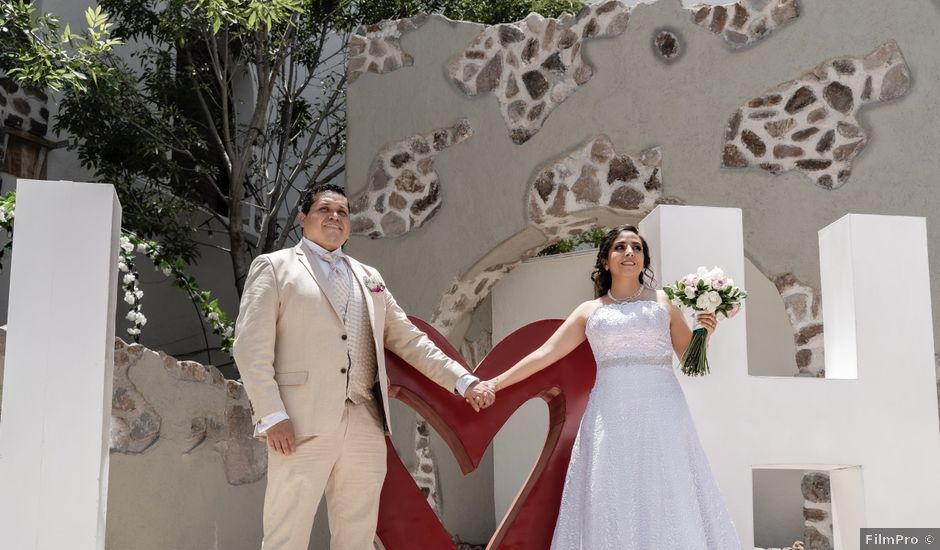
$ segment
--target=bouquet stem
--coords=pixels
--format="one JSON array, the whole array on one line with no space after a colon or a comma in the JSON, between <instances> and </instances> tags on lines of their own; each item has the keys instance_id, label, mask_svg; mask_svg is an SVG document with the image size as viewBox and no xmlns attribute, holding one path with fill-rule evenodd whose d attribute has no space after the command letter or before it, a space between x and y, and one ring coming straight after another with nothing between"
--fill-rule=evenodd
<instances>
[{"instance_id":1,"label":"bouquet stem","mask_svg":"<svg viewBox=\"0 0 940 550\"><path fill-rule=\"evenodd\" d=\"M692 338L689 345L683 355L681 371L688 376L701 376L709 373L709 369L706 350L707 346L707 332L705 328L696 328L692 333Z\"/></svg>"}]
</instances>

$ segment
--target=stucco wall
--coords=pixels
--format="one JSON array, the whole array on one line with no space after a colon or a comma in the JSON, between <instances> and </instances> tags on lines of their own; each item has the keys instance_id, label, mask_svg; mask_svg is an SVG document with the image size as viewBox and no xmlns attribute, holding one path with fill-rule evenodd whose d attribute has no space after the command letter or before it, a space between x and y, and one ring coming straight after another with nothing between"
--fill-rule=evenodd
<instances>
[{"instance_id":1,"label":"stucco wall","mask_svg":"<svg viewBox=\"0 0 940 550\"><path fill-rule=\"evenodd\" d=\"M933 216L940 206L937 192L940 100L934 89L940 81L940 58L936 54L935 30L940 24L938 3L897 0L836 0L800 2L800 15L748 48L732 49L723 38L698 25L677 0L634 7L623 34L584 41L581 53L594 75L550 113L540 130L519 146L513 142L494 94L466 95L449 77L447 64L476 38L483 26L431 18L399 39L403 50L413 57L413 64L384 74L364 73L349 87L349 137L347 155L347 188L353 196L367 187L374 156L387 144L467 119L474 136L436 156L434 167L440 179L440 209L422 225L395 239L352 238L346 249L380 269L397 298L408 311L428 319L455 282L495 264L511 264L552 237L532 227L526 205L535 177L547 162L605 134L618 154L636 155L652 146L661 146L661 193L689 204L743 208L746 253L769 279L788 272L811 289L819 287L817 231L848 212ZM755 168L722 168L722 154L729 118L743 104L835 57L864 57L891 38L896 41L911 72L911 86L902 97L862 108L857 119L869 136L866 148L853 160L852 175L838 189L825 189L797 170L777 175ZM660 29L670 29L680 40L682 55L667 65L653 50L653 40ZM903 258L892 258L889 251L873 251L873 267L884 270L887 291L893 269L903 269ZM462 480L443 471L445 517ZM400 410L395 423L399 434L407 432L412 415ZM752 364L752 374L775 374L777 367ZM927 221L930 242L940 242L940 227ZM448 334L460 344L465 321ZM940 278L934 278L933 296L940 296ZM619 219L601 210L604 224ZM931 258L932 269L940 270L940 255ZM636 212L619 220L638 221ZM768 321L785 330L780 318ZM470 506L486 506L485 502L465 502Z\"/></svg>"},{"instance_id":2,"label":"stucco wall","mask_svg":"<svg viewBox=\"0 0 940 550\"><path fill-rule=\"evenodd\" d=\"M595 68L593 78L552 113L539 133L522 145L512 144L493 95L466 98L446 77L447 60L472 40L482 27L434 18L401 38L402 48L414 55L414 65L384 75L364 74L349 89L348 189L353 193L363 189L372 157L386 143L467 117L475 131L474 137L440 155L435 165L441 176L443 204L439 213L422 227L394 241L352 238L350 250L380 267L398 296L417 313L430 312L456 275L466 271L495 246L526 227L524 198L533 172L541 163L596 134L608 134L618 151L640 151L652 145L662 146L664 191L691 204L743 207L747 252L769 273L794 272L800 279L819 286L816 231L848 211L930 216L940 205L939 196L931 191L940 161L932 152L940 141L940 131L933 122L940 111L940 103L931 86L940 78L940 65L932 35L940 17L935 3L836 0L805 3L801 17L749 49L732 52L720 38L697 26L678 2L664 1L635 7L626 31L619 36L585 42L585 56ZM913 73L913 87L905 97L861 111L862 123L870 130L871 141L856 161L850 181L837 191L822 190L795 171L775 177L756 169L721 169L720 164L725 124L740 104L834 56L863 56L891 37L897 40ZM653 29L672 27L683 40L685 53L677 62L665 66L650 51ZM434 258L426 269L413 269L417 257ZM930 237L940 238L940 229L933 228Z\"/></svg>"},{"instance_id":3,"label":"stucco wall","mask_svg":"<svg viewBox=\"0 0 940 550\"><path fill-rule=\"evenodd\" d=\"M194 362L178 361L171 356L117 340L115 344L114 386L111 415L111 444L106 545L110 549L159 550L256 550L262 541L261 514L265 484L266 450L264 444L253 439L247 398L241 384L223 379L218 370ZM2 380L7 327L0 327L0 380ZM68 361L68 350L63 350L62 361Z\"/></svg>"}]
</instances>

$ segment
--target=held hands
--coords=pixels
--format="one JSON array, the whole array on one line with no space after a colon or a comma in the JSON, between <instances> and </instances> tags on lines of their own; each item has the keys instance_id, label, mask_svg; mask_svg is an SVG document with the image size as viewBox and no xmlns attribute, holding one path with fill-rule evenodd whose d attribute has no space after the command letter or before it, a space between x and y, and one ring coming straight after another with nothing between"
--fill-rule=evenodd
<instances>
[{"instance_id":1,"label":"held hands","mask_svg":"<svg viewBox=\"0 0 940 550\"><path fill-rule=\"evenodd\" d=\"M465 398L472 408L477 412L492 405L495 400L495 385L488 381L475 382L469 386L465 393Z\"/></svg>"},{"instance_id":2,"label":"held hands","mask_svg":"<svg viewBox=\"0 0 940 550\"><path fill-rule=\"evenodd\" d=\"M278 453L290 456L296 451L295 443L295 435L291 420L287 419L274 425L264 432L267 438L267 442L271 449Z\"/></svg>"}]
</instances>

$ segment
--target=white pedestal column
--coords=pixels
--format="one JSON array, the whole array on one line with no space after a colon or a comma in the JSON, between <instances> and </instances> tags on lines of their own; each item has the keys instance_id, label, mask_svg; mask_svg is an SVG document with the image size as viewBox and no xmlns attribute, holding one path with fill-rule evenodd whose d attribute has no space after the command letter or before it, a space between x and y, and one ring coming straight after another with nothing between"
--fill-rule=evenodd
<instances>
[{"instance_id":1,"label":"white pedestal column","mask_svg":"<svg viewBox=\"0 0 940 550\"><path fill-rule=\"evenodd\" d=\"M117 279L116 268L122 210L112 185L20 180L17 187L15 242L13 250L0 445L0 547L21 550L104 550L109 456L109 441Z\"/></svg>"}]
</instances>

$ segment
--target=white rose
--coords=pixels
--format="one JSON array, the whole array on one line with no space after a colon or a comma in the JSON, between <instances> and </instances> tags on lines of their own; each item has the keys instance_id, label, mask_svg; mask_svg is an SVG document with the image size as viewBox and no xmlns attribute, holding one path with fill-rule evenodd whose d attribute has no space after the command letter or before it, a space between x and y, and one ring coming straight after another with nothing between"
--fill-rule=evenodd
<instances>
[{"instance_id":1,"label":"white rose","mask_svg":"<svg viewBox=\"0 0 940 550\"><path fill-rule=\"evenodd\" d=\"M127 328L127 333L130 335L139 335L141 331L137 328Z\"/></svg>"},{"instance_id":2,"label":"white rose","mask_svg":"<svg viewBox=\"0 0 940 550\"><path fill-rule=\"evenodd\" d=\"M162 269L163 274L166 276L170 276L172 272L170 268L168 267L166 267Z\"/></svg>"},{"instance_id":3,"label":"white rose","mask_svg":"<svg viewBox=\"0 0 940 550\"><path fill-rule=\"evenodd\" d=\"M212 311L207 315L207 319L210 321L214 322L219 320L219 316L216 312Z\"/></svg>"},{"instance_id":4,"label":"white rose","mask_svg":"<svg viewBox=\"0 0 940 550\"><path fill-rule=\"evenodd\" d=\"M699 266L697 269L696 273L699 277L700 278L706 276L708 273L708 269L704 266Z\"/></svg>"},{"instance_id":5,"label":"white rose","mask_svg":"<svg viewBox=\"0 0 940 550\"><path fill-rule=\"evenodd\" d=\"M137 250L138 252L143 254L147 254L149 250L149 246L145 243L139 243L137 246Z\"/></svg>"},{"instance_id":6,"label":"white rose","mask_svg":"<svg viewBox=\"0 0 940 550\"><path fill-rule=\"evenodd\" d=\"M724 278L724 271L716 266L710 271L709 271L707 276L714 280L720 278Z\"/></svg>"},{"instance_id":7,"label":"white rose","mask_svg":"<svg viewBox=\"0 0 940 550\"><path fill-rule=\"evenodd\" d=\"M118 262L118 267L119 271L124 272L126 272L125 273L129 271L127 264L123 262Z\"/></svg>"},{"instance_id":8,"label":"white rose","mask_svg":"<svg viewBox=\"0 0 940 550\"><path fill-rule=\"evenodd\" d=\"M127 313L126 318L129 321L133 322L135 321L137 317L137 313L132 310Z\"/></svg>"},{"instance_id":9,"label":"white rose","mask_svg":"<svg viewBox=\"0 0 940 550\"><path fill-rule=\"evenodd\" d=\"M233 333L233 328L232 326L228 326L223 333L223 336L227 338L231 336Z\"/></svg>"},{"instance_id":10,"label":"white rose","mask_svg":"<svg viewBox=\"0 0 940 550\"><path fill-rule=\"evenodd\" d=\"M125 293L124 297L124 301L129 304L133 305L134 304L136 300L134 294L129 291Z\"/></svg>"},{"instance_id":11,"label":"white rose","mask_svg":"<svg viewBox=\"0 0 940 550\"><path fill-rule=\"evenodd\" d=\"M141 313L137 313L136 320L136 324L143 326L147 323L147 318Z\"/></svg>"},{"instance_id":12,"label":"white rose","mask_svg":"<svg viewBox=\"0 0 940 550\"><path fill-rule=\"evenodd\" d=\"M129 273L123 276L123 283L126 285L132 283L136 278L134 274Z\"/></svg>"},{"instance_id":13,"label":"white rose","mask_svg":"<svg viewBox=\"0 0 940 550\"><path fill-rule=\"evenodd\" d=\"M728 287L734 286L734 282L732 278L728 277L726 280L725 286Z\"/></svg>"},{"instance_id":14,"label":"white rose","mask_svg":"<svg viewBox=\"0 0 940 550\"><path fill-rule=\"evenodd\" d=\"M135 248L133 244L129 242L122 242L120 246L125 251L123 252L129 253L133 252Z\"/></svg>"},{"instance_id":15,"label":"white rose","mask_svg":"<svg viewBox=\"0 0 940 550\"><path fill-rule=\"evenodd\" d=\"M709 291L699 297L696 302L697 309L705 311L712 314L722 302L722 299L719 293L715 291Z\"/></svg>"},{"instance_id":16,"label":"white rose","mask_svg":"<svg viewBox=\"0 0 940 550\"><path fill-rule=\"evenodd\" d=\"M134 293L137 299L141 299L144 295L144 292L141 290L139 289L134 292Z\"/></svg>"},{"instance_id":17,"label":"white rose","mask_svg":"<svg viewBox=\"0 0 940 550\"><path fill-rule=\"evenodd\" d=\"M689 299L694 299L696 295L696 291L695 288L691 287L685 287L684 290L685 296Z\"/></svg>"}]
</instances>

